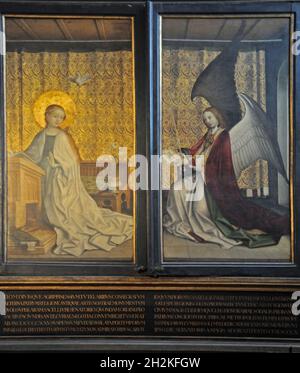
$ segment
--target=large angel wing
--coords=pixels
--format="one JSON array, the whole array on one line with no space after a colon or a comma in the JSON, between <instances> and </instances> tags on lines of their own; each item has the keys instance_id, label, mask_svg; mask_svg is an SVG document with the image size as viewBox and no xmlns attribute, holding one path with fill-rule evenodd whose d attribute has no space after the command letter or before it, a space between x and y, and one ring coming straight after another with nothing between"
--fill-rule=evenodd
<instances>
[{"instance_id":1,"label":"large angel wing","mask_svg":"<svg viewBox=\"0 0 300 373\"><path fill-rule=\"evenodd\" d=\"M229 130L239 122L242 118L242 113L236 87L235 74L235 67L242 39L253 29L255 28L259 20L254 21L249 28L247 22L243 19L240 26L233 39L209 65L201 72L193 86L191 94L191 100L198 96L203 97L222 114L225 122L226 129Z\"/></svg>"},{"instance_id":2,"label":"large angel wing","mask_svg":"<svg viewBox=\"0 0 300 373\"><path fill-rule=\"evenodd\" d=\"M228 130L241 120L241 112L240 105L236 89L235 78L234 80L235 65L237 58L240 42L238 40L233 42L218 55L205 69L198 77L192 89L191 98L192 100L198 96L204 97L211 105L217 108L224 118Z\"/></svg>"},{"instance_id":3,"label":"large angel wing","mask_svg":"<svg viewBox=\"0 0 300 373\"><path fill-rule=\"evenodd\" d=\"M288 183L288 180L281 155L277 139L269 133L268 119L266 114L254 100L245 94L241 93L239 97L245 108L245 114L241 121L234 126L229 132L231 144L231 148L234 171L237 178L240 176L241 172L256 161L260 159L268 161L285 179Z\"/></svg>"},{"instance_id":4,"label":"large angel wing","mask_svg":"<svg viewBox=\"0 0 300 373\"><path fill-rule=\"evenodd\" d=\"M236 89L234 76L235 66L239 48L239 41L231 42L231 45L226 48L214 59L198 77L193 87L191 95L192 100L198 96L204 97L212 106L216 107L223 117L225 121L226 127L229 130L242 119L240 105Z\"/></svg>"},{"instance_id":5,"label":"large angel wing","mask_svg":"<svg viewBox=\"0 0 300 373\"><path fill-rule=\"evenodd\" d=\"M216 107L223 116L227 130L229 130L242 119L242 114L236 88L235 75L235 66L240 46L240 42L245 34L246 21L242 20L240 27L232 41L221 52L199 75L192 89L191 96L192 101L196 96L204 97L212 106Z\"/></svg>"}]
</instances>

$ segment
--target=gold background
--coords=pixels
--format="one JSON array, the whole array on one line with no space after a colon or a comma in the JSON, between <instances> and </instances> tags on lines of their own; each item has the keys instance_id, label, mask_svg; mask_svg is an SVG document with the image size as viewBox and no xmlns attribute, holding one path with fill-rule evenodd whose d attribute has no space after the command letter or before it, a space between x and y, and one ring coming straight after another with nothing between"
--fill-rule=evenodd
<instances>
[{"instance_id":1,"label":"gold background","mask_svg":"<svg viewBox=\"0 0 300 373\"><path fill-rule=\"evenodd\" d=\"M33 104L41 94L49 90L60 90L68 93L75 103L77 112L74 123L67 129L75 142L82 160L95 160L100 154L111 154L118 157L118 146L128 146L128 157L134 153L134 102L132 53L128 51L95 51L91 52L41 52L37 53L27 52L8 52L6 61L7 71L6 95L7 139L8 150L17 151L24 150L30 143L40 128L33 115ZM204 100L196 99L195 103L191 102L190 95L192 87L200 72L220 53L214 50L204 50L198 51L187 49L175 49L164 48L162 59L162 79L163 87L162 98L163 124L162 128L163 150L175 150L174 131L170 109L174 110L181 146L190 147L204 134L205 128L200 114L205 106ZM240 52L236 67L236 83L239 91L250 95L265 109L265 61L264 50ZM268 186L268 169L266 161L258 161L255 165L244 171L239 180L239 187L252 189ZM90 76L92 80L81 86L77 85L69 79L77 75Z\"/></svg>"},{"instance_id":2,"label":"gold background","mask_svg":"<svg viewBox=\"0 0 300 373\"><path fill-rule=\"evenodd\" d=\"M162 78L163 90L162 95L163 127L162 132L163 150L176 150L175 134L171 111L173 110L176 120L180 141L181 147L191 147L200 138L204 135L206 128L202 121L201 112L207 107L207 103L204 99L196 98L193 104L191 100L191 93L193 85L201 71L219 54L219 51L208 49L197 51L190 49L179 49L175 50L164 46L163 53L162 64L163 74ZM236 66L235 78L238 92L243 92L255 99L265 110L266 96L265 71L265 55L263 50L252 51L240 51ZM240 188L249 188L253 189L268 186L268 171L267 162L263 161L257 161L255 165L249 168L243 172L239 180L239 184Z\"/></svg>"},{"instance_id":3,"label":"gold background","mask_svg":"<svg viewBox=\"0 0 300 373\"><path fill-rule=\"evenodd\" d=\"M58 90L66 92L75 102L77 114L74 122L67 130L74 140L76 145L83 160L95 160L100 154L111 154L118 157L118 146L128 146L128 157L134 153L135 130L134 125L133 68L131 51L94 51L92 52L41 52L37 53L25 52L8 52L6 61L7 71L6 94L7 138L8 150L17 151L24 150L31 142L36 133L41 129L33 115L33 109L34 103L41 94L49 90ZM69 79L78 75L83 76L90 76L91 80L80 87Z\"/></svg>"}]
</instances>

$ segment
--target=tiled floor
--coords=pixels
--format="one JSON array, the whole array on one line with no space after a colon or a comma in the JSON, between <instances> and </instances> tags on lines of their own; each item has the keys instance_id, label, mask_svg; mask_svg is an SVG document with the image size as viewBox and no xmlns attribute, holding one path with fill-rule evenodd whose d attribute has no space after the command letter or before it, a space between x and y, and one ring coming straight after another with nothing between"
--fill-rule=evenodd
<instances>
[{"instance_id":1,"label":"tiled floor","mask_svg":"<svg viewBox=\"0 0 300 373\"><path fill-rule=\"evenodd\" d=\"M46 254L33 257L29 257L28 255L20 256L16 259L18 260L20 259L24 260L25 259L37 261L72 261L76 260L80 261L101 260L112 260L116 261L120 260L120 261L124 260L128 261L131 260L133 253L133 240L128 240L121 245L117 246L108 252L103 250L97 250L87 251L83 253L80 257L77 257L69 255L56 255L51 252ZM14 258L8 258L12 260L17 260Z\"/></svg>"},{"instance_id":2,"label":"tiled floor","mask_svg":"<svg viewBox=\"0 0 300 373\"><path fill-rule=\"evenodd\" d=\"M215 244L203 243L205 244L198 243L188 240L179 238L165 232L163 236L164 244L164 252L166 260L218 260L244 260L251 261L262 260L266 261L271 260L289 261L290 255L290 240L288 236L282 237L278 245L254 249L250 249L243 246L237 246L228 250L222 249ZM77 260L81 261L102 260L131 260L133 251L133 244L131 239L121 245L117 246L109 252L102 250L85 251L81 257L76 257L69 255L58 256L51 252L34 258L26 255L17 258L22 259L46 261L71 261Z\"/></svg>"},{"instance_id":3,"label":"tiled floor","mask_svg":"<svg viewBox=\"0 0 300 373\"><path fill-rule=\"evenodd\" d=\"M252 261L259 260L265 260L267 261L272 260L289 261L290 257L290 239L287 235L282 237L278 245L253 249L250 249L244 246L237 246L227 250L225 249L221 249L217 244L197 243L186 239L182 239L165 232L164 235L164 251L166 260L173 260L177 258L181 260L195 259L208 260L240 260L248 260Z\"/></svg>"}]
</instances>

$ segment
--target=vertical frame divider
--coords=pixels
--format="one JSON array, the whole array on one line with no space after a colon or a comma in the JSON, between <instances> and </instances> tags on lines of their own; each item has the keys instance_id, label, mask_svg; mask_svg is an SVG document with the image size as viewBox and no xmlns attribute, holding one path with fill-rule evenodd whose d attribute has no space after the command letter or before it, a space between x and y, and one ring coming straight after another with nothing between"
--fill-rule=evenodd
<instances>
[{"instance_id":1,"label":"vertical frame divider","mask_svg":"<svg viewBox=\"0 0 300 373\"><path fill-rule=\"evenodd\" d=\"M149 104L149 126L150 130L149 143L149 157L155 155L159 156L161 149L161 112L160 108L161 94L160 76L161 62L161 47L160 49L161 33L160 17L154 7L152 2L148 2L148 34L149 56L149 88L148 92L149 96L148 100ZM150 224L149 233L149 271L153 276L157 277L162 270L161 265L162 257L161 252L162 248L161 233L161 192L160 187L161 174L160 167L154 168L149 171L150 179L149 202L148 206L149 210L149 220ZM151 186L153 184L160 185L158 190L152 189Z\"/></svg>"},{"instance_id":2,"label":"vertical frame divider","mask_svg":"<svg viewBox=\"0 0 300 373\"><path fill-rule=\"evenodd\" d=\"M0 206L2 214L2 218L0 224L1 243L0 254L0 264L3 265L6 259L6 220L7 216L5 199L6 199L6 163L5 161L6 147L5 114L5 55L6 51L5 38L5 31L4 16L0 12L0 104L0 149L3 149L0 152L0 181L1 199Z\"/></svg>"}]
</instances>

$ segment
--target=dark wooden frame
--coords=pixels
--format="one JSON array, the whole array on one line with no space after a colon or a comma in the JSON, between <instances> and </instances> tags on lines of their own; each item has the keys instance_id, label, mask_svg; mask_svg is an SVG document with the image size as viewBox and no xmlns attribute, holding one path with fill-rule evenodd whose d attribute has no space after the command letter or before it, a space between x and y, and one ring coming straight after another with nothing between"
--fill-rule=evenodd
<instances>
[{"instance_id":1,"label":"dark wooden frame","mask_svg":"<svg viewBox=\"0 0 300 373\"><path fill-rule=\"evenodd\" d=\"M295 190L299 190L300 178L300 169L297 162L300 156L300 112L298 102L300 93L298 89L300 78L300 59L293 56L294 75L293 88L293 123L294 143L292 147L293 151L293 188L294 200L293 207L294 213L292 217L294 230L294 259L291 263L269 262L252 262L230 261L222 262L218 261L204 262L196 261L186 264L182 261L174 262L163 262L161 237L162 233L161 220L161 191L150 191L150 203L153 212L149 218L150 223L149 232L151 232L149 239L150 266L155 276L173 275L182 276L271 276L282 276L291 277L300 275L300 253L298 248L300 237L297 228L300 217L300 201ZM156 2L149 2L148 6L149 20L151 24L148 35L150 47L150 70L151 84L149 105L150 111L150 118L151 138L149 154L159 154L161 141L160 134L161 119L160 106L160 31L160 17L164 15L222 15L239 14L240 15L294 13L295 30L298 30L300 25L300 4L295 2L263 2L257 3L251 2L233 3L229 2L217 3L205 2L191 3L185 2L180 4Z\"/></svg>"},{"instance_id":2,"label":"dark wooden frame","mask_svg":"<svg viewBox=\"0 0 300 373\"><path fill-rule=\"evenodd\" d=\"M146 124L146 86L145 82L146 70L146 56L143 44L146 37L145 12L145 4L141 2L130 3L88 2L58 1L52 2L42 1L16 1L8 2L4 1L0 2L0 15L49 15L112 16L129 16L134 18L135 74L135 90L136 100L135 104L136 120L136 149L139 154L146 154L146 137L144 136ZM145 237L147 236L147 221L144 213L146 206L146 194L142 191L136 191L136 235L135 239L136 255L135 262L123 261L101 261L97 262L85 261L52 262L22 261L7 262L5 254L5 243L6 230L5 221L6 213L5 208L6 204L5 197L6 193L5 144L4 105L2 104L0 110L1 131L0 135L1 147L1 184L2 188L1 203L1 222L0 275L34 275L57 276L62 275L66 276L124 275L133 276L139 272L143 272L146 265L146 257L147 249ZM4 56L0 57L0 92L1 102L4 103ZM3 30L2 17L0 30Z\"/></svg>"},{"instance_id":3,"label":"dark wooden frame","mask_svg":"<svg viewBox=\"0 0 300 373\"><path fill-rule=\"evenodd\" d=\"M159 105L160 96L159 87L159 14L224 14L237 13L241 14L266 13L294 13L296 25L300 25L299 3L285 1L257 3L250 1L245 1L239 4L229 2L220 4L200 1L191 3L185 2L180 3L156 2L151 1L126 3L122 2L107 3L102 1L96 2L83 1L79 2L56 1L52 2L41 1L24 2L16 0L12 2L4 1L0 2L0 14L21 14L84 15L114 15L133 16L135 20L135 52L137 152L145 155L158 154L160 142L159 133L160 120ZM20 275L71 276L135 275L139 274L157 276L164 275L195 276L284 276L288 277L299 276L300 253L295 249L294 262L290 264L278 263L255 263L227 262L199 263L185 265L184 262L175 265L170 262L162 264L160 236L161 232L160 221L160 191L139 191L137 195L136 228L136 263L116 262L67 262L47 263L29 262L7 263L5 259L5 218L2 219L1 230L1 246L0 275ZM294 211L294 228L299 220L300 201L295 192L298 188L300 183L300 177L296 162L300 153L299 134L299 129L296 125L300 120L300 108L294 104ZM1 178L1 184L5 190L4 126L1 126L1 163L2 167ZM300 68L300 62L295 57L294 70L294 102L299 96L299 92L295 89L298 83ZM0 82L4 82L3 55L0 60ZM300 236L295 228L294 233L294 245L296 249ZM5 196L2 192L2 216L5 217ZM4 106L0 110L0 121L4 123ZM4 89L1 83L0 88L0 97L4 98ZM148 32L148 41L146 37L146 28ZM146 13L146 3L148 7Z\"/></svg>"},{"instance_id":4,"label":"dark wooden frame","mask_svg":"<svg viewBox=\"0 0 300 373\"><path fill-rule=\"evenodd\" d=\"M159 252L160 248L159 236L160 232L159 221L160 208L159 193L153 191L148 193L140 191L137 197L138 206L137 215L137 263L129 265L123 263L89 264L82 263L41 265L37 263L5 264L3 253L0 259L0 291L19 290L72 290L75 294L78 289L114 290L155 290L162 292L175 289L179 294L188 290L221 291L232 293L241 291L276 292L299 290L300 283L299 274L300 255L296 252L294 265L264 266L251 264L242 266L207 264L188 267L183 263L179 266L168 265L162 268ZM251 0L242 0L234 4L202 2L188 4L182 0L182 4L153 4L149 1L126 3L76 1L57 0L53 2L45 0L34 1L0 0L0 13L14 14L73 14L130 15L136 17L135 39L137 116L137 152L143 154L157 154L159 122L157 86L159 52L155 43L157 39L157 17L160 12L175 12L180 5L180 13L203 12L235 12L237 6L245 12L252 13L259 8L261 12L280 12L287 9L295 12L298 29L300 25L299 5L281 0L257 4ZM113 337L0 337L0 350L13 351L121 351L218 351L267 351L290 352L299 351L299 341L291 340L256 340L201 338L157 338L143 337L139 338ZM296 229L300 215L300 198L295 194L295 208L299 211L295 217L295 248L300 237ZM4 166L3 151L5 144L3 126L0 126L0 151L1 166ZM3 58L0 58L0 93L1 103L4 96L3 79ZM300 155L299 127L295 133L294 159ZM0 227L1 241L0 252L4 247L5 219L2 219ZM294 192L300 188L299 169L295 175ZM300 107L295 105L295 117L298 123L300 119ZM2 185L6 170L2 168L0 175L0 185ZM0 109L0 124L4 121L3 105ZM300 92L295 91L295 102L300 100ZM300 64L298 60L295 73L300 73ZM2 192L1 197L1 207L3 208L5 200ZM156 277L163 276L165 278L148 278L145 273ZM148 14L146 19L145 3L148 3ZM146 26L148 30L148 38L147 43L145 32ZM178 277L193 275L197 277ZM149 270L145 269L148 263Z\"/></svg>"}]
</instances>

